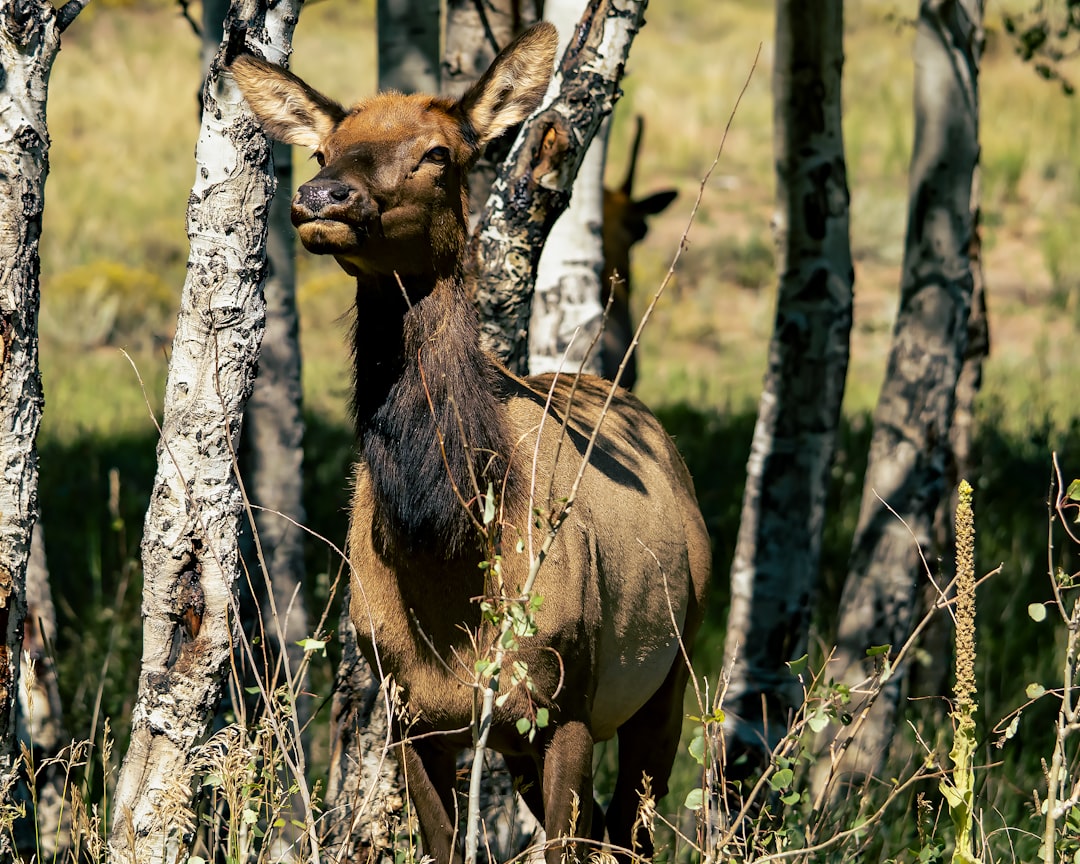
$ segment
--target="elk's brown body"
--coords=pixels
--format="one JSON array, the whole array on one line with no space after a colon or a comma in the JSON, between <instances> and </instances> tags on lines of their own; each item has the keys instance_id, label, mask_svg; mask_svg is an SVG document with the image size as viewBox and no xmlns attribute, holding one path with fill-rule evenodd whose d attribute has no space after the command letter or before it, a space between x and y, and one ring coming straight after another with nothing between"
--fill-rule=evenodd
<instances>
[{"instance_id":1,"label":"elk's brown body","mask_svg":"<svg viewBox=\"0 0 1080 864\"><path fill-rule=\"evenodd\" d=\"M478 566L485 553L473 517L481 513L489 483L498 493L504 595L519 592L528 572L528 555L513 551L518 539L528 538L531 501L543 511L568 494L610 385L583 377L571 401L571 380L514 377L478 347L479 326L465 287L465 173L483 144L532 113L548 84L556 41L551 25L536 25L505 50L481 80L460 101L382 93L347 111L283 70L246 56L233 63L234 75L268 135L313 148L323 169L293 199L293 220L307 249L333 255L357 281L354 411L360 444L349 541L353 586L352 616L366 656L396 681L417 721L400 750L427 851L441 864L454 861L455 755L472 740L468 729L474 711L472 631L488 639L476 598L498 592ZM617 392L574 504L537 576L537 630L511 658L526 663L533 690L501 680L510 697L496 708L489 744L527 784L524 796L552 839L602 831L603 819L592 820L591 762L593 743L619 734L619 779L606 819L611 842L626 846L647 836L631 837L643 772L651 777L655 795L664 795L679 736L687 669L677 647L681 638L689 649L699 624L710 562L709 543L685 466L659 423L632 395ZM552 719L530 742L514 725L542 705ZM563 851L552 846L547 860L557 863Z\"/></svg>"}]
</instances>

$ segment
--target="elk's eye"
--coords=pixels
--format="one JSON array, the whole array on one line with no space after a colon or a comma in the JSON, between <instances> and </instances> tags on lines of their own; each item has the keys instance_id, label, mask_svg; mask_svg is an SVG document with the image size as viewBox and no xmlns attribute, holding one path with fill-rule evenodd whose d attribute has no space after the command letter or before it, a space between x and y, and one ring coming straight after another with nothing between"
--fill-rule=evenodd
<instances>
[{"instance_id":1,"label":"elk's eye","mask_svg":"<svg viewBox=\"0 0 1080 864\"><path fill-rule=\"evenodd\" d=\"M325 156L322 151L316 151L313 155L317 163L320 167L325 167Z\"/></svg>"},{"instance_id":2,"label":"elk's eye","mask_svg":"<svg viewBox=\"0 0 1080 864\"><path fill-rule=\"evenodd\" d=\"M443 165L448 163L450 158L450 152L448 148L443 146L437 146L430 149L424 156L424 160L439 165Z\"/></svg>"}]
</instances>

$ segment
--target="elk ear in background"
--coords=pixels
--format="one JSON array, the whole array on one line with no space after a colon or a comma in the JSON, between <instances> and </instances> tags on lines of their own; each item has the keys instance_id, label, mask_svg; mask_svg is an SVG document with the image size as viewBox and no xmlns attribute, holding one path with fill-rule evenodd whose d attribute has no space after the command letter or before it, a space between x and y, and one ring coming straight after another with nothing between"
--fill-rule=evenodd
<instances>
[{"instance_id":1,"label":"elk ear in background","mask_svg":"<svg viewBox=\"0 0 1080 864\"><path fill-rule=\"evenodd\" d=\"M630 310L631 280L631 248L644 239L648 231L647 217L659 214L677 198L679 192L674 189L658 191L636 201L633 196L636 169L644 128L644 120L639 114L636 118L636 129L626 176L621 186L616 189L605 188L603 200L603 239L604 267L601 284L601 300L604 307L611 303L601 345L602 376L613 381L629 349L637 326ZM634 389L638 375L636 350L628 359L620 384L627 389Z\"/></svg>"}]
</instances>

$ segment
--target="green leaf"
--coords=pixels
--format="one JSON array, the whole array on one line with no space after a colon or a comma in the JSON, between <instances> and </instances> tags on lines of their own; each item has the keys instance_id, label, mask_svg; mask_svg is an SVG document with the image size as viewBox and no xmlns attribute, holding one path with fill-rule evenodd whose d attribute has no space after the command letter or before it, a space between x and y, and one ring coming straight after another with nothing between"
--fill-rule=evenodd
<instances>
[{"instance_id":1,"label":"green leaf","mask_svg":"<svg viewBox=\"0 0 1080 864\"><path fill-rule=\"evenodd\" d=\"M524 717L518 719L515 725L518 732L523 736L527 735L532 728L532 724L528 718Z\"/></svg>"},{"instance_id":2,"label":"green leaf","mask_svg":"<svg viewBox=\"0 0 1080 864\"><path fill-rule=\"evenodd\" d=\"M804 672L808 664L808 654L805 654L800 657L787 663L793 674L800 675Z\"/></svg>"},{"instance_id":3,"label":"green leaf","mask_svg":"<svg viewBox=\"0 0 1080 864\"><path fill-rule=\"evenodd\" d=\"M1045 605L1041 603L1032 603L1028 605L1027 610L1029 617L1036 622L1041 622L1045 620L1047 616L1047 610Z\"/></svg>"},{"instance_id":4,"label":"green leaf","mask_svg":"<svg viewBox=\"0 0 1080 864\"><path fill-rule=\"evenodd\" d=\"M1047 692L1042 685L1037 683L1032 683L1027 686L1026 691L1027 698L1034 700L1039 698Z\"/></svg>"},{"instance_id":5,"label":"green leaf","mask_svg":"<svg viewBox=\"0 0 1080 864\"><path fill-rule=\"evenodd\" d=\"M542 707L537 709L535 724L537 728L547 728L549 721L549 709Z\"/></svg>"},{"instance_id":6,"label":"green leaf","mask_svg":"<svg viewBox=\"0 0 1080 864\"><path fill-rule=\"evenodd\" d=\"M801 793L794 790L780 797L781 802L789 806L799 803L801 799Z\"/></svg>"},{"instance_id":7,"label":"green leaf","mask_svg":"<svg viewBox=\"0 0 1080 864\"><path fill-rule=\"evenodd\" d=\"M820 710L815 712L807 719L807 724L814 733L819 733L827 727L830 719L826 712Z\"/></svg>"},{"instance_id":8,"label":"green leaf","mask_svg":"<svg viewBox=\"0 0 1080 864\"><path fill-rule=\"evenodd\" d=\"M704 765L705 757L705 745L704 734L696 735L691 741L688 746L688 750L690 754L699 765Z\"/></svg>"},{"instance_id":9,"label":"green leaf","mask_svg":"<svg viewBox=\"0 0 1080 864\"><path fill-rule=\"evenodd\" d=\"M702 788L695 788L688 793L684 801L684 808L695 811L702 809L704 802L704 794Z\"/></svg>"},{"instance_id":10,"label":"green leaf","mask_svg":"<svg viewBox=\"0 0 1080 864\"><path fill-rule=\"evenodd\" d=\"M261 691L257 684L249 687L245 687L244 690L248 695L259 695Z\"/></svg>"},{"instance_id":11,"label":"green leaf","mask_svg":"<svg viewBox=\"0 0 1080 864\"><path fill-rule=\"evenodd\" d=\"M793 771L789 768L782 768L774 773L769 780L771 788L775 791L780 791L789 787L793 779Z\"/></svg>"},{"instance_id":12,"label":"green leaf","mask_svg":"<svg viewBox=\"0 0 1080 864\"><path fill-rule=\"evenodd\" d=\"M1071 500L1080 501L1080 479L1074 479L1069 485L1067 489L1066 496Z\"/></svg>"},{"instance_id":13,"label":"green leaf","mask_svg":"<svg viewBox=\"0 0 1080 864\"><path fill-rule=\"evenodd\" d=\"M495 517L495 497L493 484L489 482L485 499L485 504L482 523L486 526L491 524Z\"/></svg>"},{"instance_id":14,"label":"green leaf","mask_svg":"<svg viewBox=\"0 0 1080 864\"><path fill-rule=\"evenodd\" d=\"M873 646L866 650L866 657L872 657L879 656L888 654L892 647L890 643L885 645Z\"/></svg>"},{"instance_id":15,"label":"green leaf","mask_svg":"<svg viewBox=\"0 0 1080 864\"><path fill-rule=\"evenodd\" d=\"M321 640L313 638L305 638L296 643L300 647L306 652L322 652L325 657L325 649L327 644L327 640Z\"/></svg>"},{"instance_id":16,"label":"green leaf","mask_svg":"<svg viewBox=\"0 0 1080 864\"><path fill-rule=\"evenodd\" d=\"M939 790L948 803L951 810L961 806L965 802L962 793L950 783L943 781L939 783Z\"/></svg>"},{"instance_id":17,"label":"green leaf","mask_svg":"<svg viewBox=\"0 0 1080 864\"><path fill-rule=\"evenodd\" d=\"M187 864L206 864L206 860L200 856L194 855L187 858Z\"/></svg>"}]
</instances>

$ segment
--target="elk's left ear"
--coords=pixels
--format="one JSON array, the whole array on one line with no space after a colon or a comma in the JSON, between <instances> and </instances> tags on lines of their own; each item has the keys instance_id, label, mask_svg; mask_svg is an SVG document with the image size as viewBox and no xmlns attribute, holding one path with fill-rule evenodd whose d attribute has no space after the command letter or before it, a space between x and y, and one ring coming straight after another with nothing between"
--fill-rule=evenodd
<instances>
[{"instance_id":1,"label":"elk's left ear","mask_svg":"<svg viewBox=\"0 0 1080 864\"><path fill-rule=\"evenodd\" d=\"M458 108L469 121L476 132L481 146L496 138L511 127L527 118L540 104L550 82L558 39L556 28L548 22L541 22L529 28L503 50L478 82L466 92L459 102Z\"/></svg>"},{"instance_id":2,"label":"elk's left ear","mask_svg":"<svg viewBox=\"0 0 1080 864\"><path fill-rule=\"evenodd\" d=\"M288 71L250 55L240 55L228 68L266 134L279 141L318 150L323 140L346 115L345 109L333 100L324 96Z\"/></svg>"}]
</instances>

